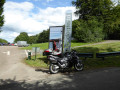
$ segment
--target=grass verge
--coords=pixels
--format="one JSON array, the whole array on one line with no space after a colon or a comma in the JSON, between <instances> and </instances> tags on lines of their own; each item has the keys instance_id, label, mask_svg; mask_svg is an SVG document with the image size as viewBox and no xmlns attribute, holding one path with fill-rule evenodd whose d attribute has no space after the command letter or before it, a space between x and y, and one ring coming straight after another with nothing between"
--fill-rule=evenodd
<instances>
[{"instance_id":1,"label":"grass verge","mask_svg":"<svg viewBox=\"0 0 120 90\"><path fill-rule=\"evenodd\" d=\"M83 60L84 64L84 67L86 70L91 69L103 68L110 67L120 67L120 56L113 56L109 57L106 57L105 60L103 60L100 58L88 58L87 60Z\"/></svg>"},{"instance_id":2,"label":"grass verge","mask_svg":"<svg viewBox=\"0 0 120 90\"><path fill-rule=\"evenodd\" d=\"M34 47L41 47L39 48L43 50L48 49L48 43L39 43L37 44L33 44L27 47L21 47L22 49L31 50L33 46ZM91 44L89 43L80 43L72 42L71 45L71 47L79 46L84 45Z\"/></svg>"},{"instance_id":3,"label":"grass verge","mask_svg":"<svg viewBox=\"0 0 120 90\"><path fill-rule=\"evenodd\" d=\"M103 44L95 45L91 45L83 47L80 47L73 49L80 53L94 53L105 52L109 52L120 51L120 42L113 42L115 43Z\"/></svg>"},{"instance_id":4,"label":"grass verge","mask_svg":"<svg viewBox=\"0 0 120 90\"><path fill-rule=\"evenodd\" d=\"M105 57L105 60L103 60L100 58L89 58L86 60L83 59L85 58L79 58L82 59L84 64L84 68L85 70L92 69L100 68L111 67L120 67L120 56L112 56L108 57ZM103 52L107 52L120 51L120 42L118 42L116 43L103 44L97 45L88 45L90 46L76 48L75 50L77 50L77 52L86 53L94 53ZM38 55L37 58L37 60L34 60L34 56L33 55L31 60L25 60L25 64L26 63L31 66L34 67L44 68L48 68L49 66L49 62L45 56L42 56Z\"/></svg>"},{"instance_id":5,"label":"grass verge","mask_svg":"<svg viewBox=\"0 0 120 90\"><path fill-rule=\"evenodd\" d=\"M114 67L120 67L120 56L113 56L111 57L106 57L105 60L103 60L100 58L89 58L86 60L83 59L85 58L79 58L83 60L84 66L84 70L95 69L99 68ZM38 57L35 61L34 57L34 55L31 60L29 60L25 59L25 63L30 66L36 68L43 68L48 69L49 67L49 62L45 56L40 56L40 58Z\"/></svg>"},{"instance_id":6,"label":"grass verge","mask_svg":"<svg viewBox=\"0 0 120 90\"><path fill-rule=\"evenodd\" d=\"M31 60L25 59L25 63L30 66L36 68L48 68L49 66L49 61L48 61L46 56L43 56L37 55L37 57L35 61L35 56L32 56Z\"/></svg>"},{"instance_id":7,"label":"grass verge","mask_svg":"<svg viewBox=\"0 0 120 90\"><path fill-rule=\"evenodd\" d=\"M34 47L40 47L40 49L44 50L48 48L48 43L39 43L37 44L33 44L27 47L21 47L22 49L31 50L33 46Z\"/></svg>"}]
</instances>

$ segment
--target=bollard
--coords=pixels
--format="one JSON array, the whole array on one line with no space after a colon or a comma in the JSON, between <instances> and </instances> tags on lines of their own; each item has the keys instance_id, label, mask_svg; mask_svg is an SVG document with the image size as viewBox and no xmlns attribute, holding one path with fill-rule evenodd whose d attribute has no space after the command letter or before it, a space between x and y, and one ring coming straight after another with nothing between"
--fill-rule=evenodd
<instances>
[{"instance_id":1,"label":"bollard","mask_svg":"<svg viewBox=\"0 0 120 90\"><path fill-rule=\"evenodd\" d=\"M31 60L31 52L28 52L28 60Z\"/></svg>"}]
</instances>

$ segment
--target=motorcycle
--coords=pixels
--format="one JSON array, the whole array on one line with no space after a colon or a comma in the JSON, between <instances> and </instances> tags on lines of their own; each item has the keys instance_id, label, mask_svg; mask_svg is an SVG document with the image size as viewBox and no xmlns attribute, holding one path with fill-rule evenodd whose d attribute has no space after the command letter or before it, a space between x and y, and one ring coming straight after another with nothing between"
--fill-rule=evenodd
<instances>
[{"instance_id":1,"label":"motorcycle","mask_svg":"<svg viewBox=\"0 0 120 90\"><path fill-rule=\"evenodd\" d=\"M78 58L76 51L73 51L69 53L65 53L63 58L57 57L59 56L49 55L48 59L50 60L50 64L49 69L50 73L54 74L59 72L60 69L64 70L62 69L72 68L74 65L74 69L77 71L82 71L83 69L83 65L82 60L79 60L79 56Z\"/></svg>"}]
</instances>

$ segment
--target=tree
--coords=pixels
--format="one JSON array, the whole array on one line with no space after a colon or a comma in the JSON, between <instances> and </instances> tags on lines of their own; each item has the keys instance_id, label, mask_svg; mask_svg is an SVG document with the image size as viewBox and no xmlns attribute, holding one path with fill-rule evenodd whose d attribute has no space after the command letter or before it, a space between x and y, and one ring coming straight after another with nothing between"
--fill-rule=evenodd
<instances>
[{"instance_id":1,"label":"tree","mask_svg":"<svg viewBox=\"0 0 120 90\"><path fill-rule=\"evenodd\" d=\"M4 23L4 19L3 10L3 6L5 2L5 0L0 0L0 33L1 31L1 27L2 27Z\"/></svg>"},{"instance_id":2,"label":"tree","mask_svg":"<svg viewBox=\"0 0 120 90\"><path fill-rule=\"evenodd\" d=\"M0 37L0 43L8 43L8 41L4 39L1 39Z\"/></svg>"},{"instance_id":3,"label":"tree","mask_svg":"<svg viewBox=\"0 0 120 90\"><path fill-rule=\"evenodd\" d=\"M98 21L98 20L94 18L95 19L86 21L81 19L82 20L77 20L73 21L73 37L79 41L86 42L97 42L101 41L104 37L104 35L102 31L103 31L103 24L99 22Z\"/></svg>"},{"instance_id":4,"label":"tree","mask_svg":"<svg viewBox=\"0 0 120 90\"><path fill-rule=\"evenodd\" d=\"M14 41L16 43L18 41L27 41L29 44L29 37L27 33L25 32L21 32L20 35L17 36Z\"/></svg>"},{"instance_id":5,"label":"tree","mask_svg":"<svg viewBox=\"0 0 120 90\"><path fill-rule=\"evenodd\" d=\"M120 4L118 4L118 5L114 7L111 11L110 15L111 15L110 19L105 22L105 29L109 28L108 29L107 31L106 29L106 33L108 33L108 38L111 39L120 39Z\"/></svg>"},{"instance_id":6,"label":"tree","mask_svg":"<svg viewBox=\"0 0 120 90\"><path fill-rule=\"evenodd\" d=\"M101 29L103 29L101 34L105 35L105 38L103 39L120 39L120 3L117 5L113 5L115 4L111 1L113 0L75 0L77 1L73 1L72 3L75 7L76 5L76 10L75 14L79 16L79 21L84 20L85 24L84 22L85 25L82 25L84 26L88 26L88 28L90 27L91 29L89 29L90 30L92 30L89 32L92 32L93 29L94 31L94 27L97 27L99 26L96 24L94 25L89 22L94 21L95 18L95 22L96 20L98 24L99 23L101 27ZM89 25L95 26L93 27L92 28ZM77 31L73 31L73 35L74 33L75 32ZM88 29L87 31L86 32L87 34ZM81 25L81 29L82 27ZM84 28L86 29L87 29L87 28ZM97 30L99 29L95 29ZM96 31L98 32L100 31ZM88 36L89 38L89 35Z\"/></svg>"},{"instance_id":7,"label":"tree","mask_svg":"<svg viewBox=\"0 0 120 90\"><path fill-rule=\"evenodd\" d=\"M92 19L93 16L97 17L97 19L102 20L104 16L105 18L106 14L109 14L107 13L110 9L111 11L111 9L113 5L112 1L110 0L75 0L77 1L72 1L72 3L75 7L76 5L76 10L75 14L79 16L79 19L87 20Z\"/></svg>"},{"instance_id":8,"label":"tree","mask_svg":"<svg viewBox=\"0 0 120 90\"><path fill-rule=\"evenodd\" d=\"M111 9L112 9L113 3L112 4L111 0L75 0L77 1L73 1L72 3L75 7L76 5L76 10L75 14L79 16L79 17L78 21L73 22L73 37L77 39L78 41L91 42L97 42L102 40L103 38L104 40L104 36L105 34L103 30L104 30L104 25L105 21L103 20L107 19Z\"/></svg>"},{"instance_id":9,"label":"tree","mask_svg":"<svg viewBox=\"0 0 120 90\"><path fill-rule=\"evenodd\" d=\"M49 38L49 30L43 30L43 32L39 33L37 40L37 44L38 43L48 42Z\"/></svg>"},{"instance_id":10,"label":"tree","mask_svg":"<svg viewBox=\"0 0 120 90\"><path fill-rule=\"evenodd\" d=\"M35 36L29 36L29 42L30 44L38 42L37 41L38 35L33 35Z\"/></svg>"}]
</instances>

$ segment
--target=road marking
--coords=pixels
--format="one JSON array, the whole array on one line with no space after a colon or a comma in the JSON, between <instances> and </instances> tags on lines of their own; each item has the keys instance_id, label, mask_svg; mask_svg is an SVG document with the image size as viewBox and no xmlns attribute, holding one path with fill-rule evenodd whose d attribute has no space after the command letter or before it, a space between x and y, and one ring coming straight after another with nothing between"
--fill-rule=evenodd
<instances>
[{"instance_id":1,"label":"road marking","mask_svg":"<svg viewBox=\"0 0 120 90\"><path fill-rule=\"evenodd\" d=\"M9 52L8 50L7 55L10 55L10 51Z\"/></svg>"},{"instance_id":2,"label":"road marking","mask_svg":"<svg viewBox=\"0 0 120 90\"><path fill-rule=\"evenodd\" d=\"M10 55L10 51L6 51L8 52L4 52L2 53L7 53L7 55Z\"/></svg>"}]
</instances>

